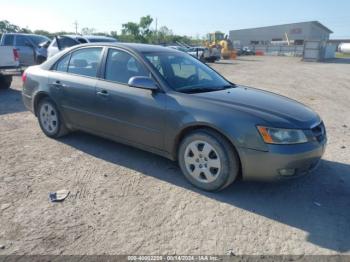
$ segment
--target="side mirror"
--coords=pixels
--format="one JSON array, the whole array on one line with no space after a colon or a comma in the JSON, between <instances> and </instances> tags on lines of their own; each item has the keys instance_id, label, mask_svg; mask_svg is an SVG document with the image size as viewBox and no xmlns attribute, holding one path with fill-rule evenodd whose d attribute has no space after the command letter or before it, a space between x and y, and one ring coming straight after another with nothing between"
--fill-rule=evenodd
<instances>
[{"instance_id":1,"label":"side mirror","mask_svg":"<svg viewBox=\"0 0 350 262\"><path fill-rule=\"evenodd\" d=\"M144 89L151 90L153 91L158 90L158 87L156 83L153 79L149 77L140 76L137 76L130 78L128 82L128 85L132 87Z\"/></svg>"}]
</instances>

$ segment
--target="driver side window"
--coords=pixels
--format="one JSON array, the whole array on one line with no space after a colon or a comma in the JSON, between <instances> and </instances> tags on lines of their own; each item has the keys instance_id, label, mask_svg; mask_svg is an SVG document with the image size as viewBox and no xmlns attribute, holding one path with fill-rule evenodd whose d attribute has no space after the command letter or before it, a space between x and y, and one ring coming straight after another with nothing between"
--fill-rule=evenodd
<instances>
[{"instance_id":1,"label":"driver side window","mask_svg":"<svg viewBox=\"0 0 350 262\"><path fill-rule=\"evenodd\" d=\"M106 64L105 75L105 79L107 80L124 84L128 84L130 78L137 76L149 76L149 74L142 64L141 64L132 56L128 53L120 50L114 49L109 49Z\"/></svg>"},{"instance_id":2,"label":"driver side window","mask_svg":"<svg viewBox=\"0 0 350 262\"><path fill-rule=\"evenodd\" d=\"M16 37L16 46L22 47L31 46L31 44L28 39L25 36L19 35L17 36Z\"/></svg>"}]
</instances>

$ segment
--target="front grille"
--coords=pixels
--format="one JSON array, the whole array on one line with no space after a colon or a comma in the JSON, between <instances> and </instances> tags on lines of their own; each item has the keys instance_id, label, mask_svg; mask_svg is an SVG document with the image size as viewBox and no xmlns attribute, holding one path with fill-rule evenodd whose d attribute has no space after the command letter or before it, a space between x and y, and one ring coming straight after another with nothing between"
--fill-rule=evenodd
<instances>
[{"instance_id":1,"label":"front grille","mask_svg":"<svg viewBox=\"0 0 350 262\"><path fill-rule=\"evenodd\" d=\"M313 134L313 135L318 142L322 142L326 137L326 130L323 122L321 123L320 124L316 126L311 129Z\"/></svg>"}]
</instances>

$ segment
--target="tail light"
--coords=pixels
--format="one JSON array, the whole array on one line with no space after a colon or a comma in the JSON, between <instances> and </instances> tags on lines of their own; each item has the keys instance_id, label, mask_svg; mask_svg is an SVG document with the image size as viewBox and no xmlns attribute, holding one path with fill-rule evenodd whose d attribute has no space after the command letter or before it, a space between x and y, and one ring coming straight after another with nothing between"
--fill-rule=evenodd
<instances>
[{"instance_id":1,"label":"tail light","mask_svg":"<svg viewBox=\"0 0 350 262\"><path fill-rule=\"evenodd\" d=\"M13 55L16 62L20 61L19 60L19 53L17 49L13 49Z\"/></svg>"},{"instance_id":2,"label":"tail light","mask_svg":"<svg viewBox=\"0 0 350 262\"><path fill-rule=\"evenodd\" d=\"M25 70L22 75L22 79L23 85L26 81L27 79L27 75Z\"/></svg>"}]
</instances>

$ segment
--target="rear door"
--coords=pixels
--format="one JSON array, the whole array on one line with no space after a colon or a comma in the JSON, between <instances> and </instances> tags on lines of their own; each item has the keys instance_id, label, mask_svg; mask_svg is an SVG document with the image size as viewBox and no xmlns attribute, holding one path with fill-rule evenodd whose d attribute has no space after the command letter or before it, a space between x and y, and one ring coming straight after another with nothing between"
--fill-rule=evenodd
<instances>
[{"instance_id":1,"label":"rear door","mask_svg":"<svg viewBox=\"0 0 350 262\"><path fill-rule=\"evenodd\" d=\"M95 107L97 120L97 127L101 133L123 139L128 141L162 150L163 149L165 106L166 97L164 93L141 89L128 86L129 79L134 76L150 76L150 73L138 59L128 52L118 49L110 48L107 54L104 73L101 80L97 80L96 95L96 103Z\"/></svg>"},{"instance_id":2,"label":"rear door","mask_svg":"<svg viewBox=\"0 0 350 262\"><path fill-rule=\"evenodd\" d=\"M53 71L51 71L49 79L50 91L61 108L62 112L69 123L74 126L84 129L93 129L95 125L94 109L95 107L95 94L96 78L100 63L103 48L99 47L91 47L87 48L81 48L63 57L56 65Z\"/></svg>"},{"instance_id":3,"label":"rear door","mask_svg":"<svg viewBox=\"0 0 350 262\"><path fill-rule=\"evenodd\" d=\"M16 35L15 40L15 47L17 50L19 54L19 59L20 65L28 66L36 64L35 63L35 52L34 47L28 38L24 35Z\"/></svg>"}]
</instances>

